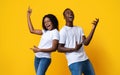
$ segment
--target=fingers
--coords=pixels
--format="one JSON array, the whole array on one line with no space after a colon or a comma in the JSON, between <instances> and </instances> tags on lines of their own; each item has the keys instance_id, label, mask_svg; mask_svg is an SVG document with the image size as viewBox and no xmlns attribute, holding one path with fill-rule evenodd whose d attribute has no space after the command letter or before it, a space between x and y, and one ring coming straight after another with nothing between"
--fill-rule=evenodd
<instances>
[{"instance_id":1,"label":"fingers","mask_svg":"<svg viewBox=\"0 0 120 75\"><path fill-rule=\"evenodd\" d=\"M33 47L35 48L37 46L34 45Z\"/></svg>"},{"instance_id":2,"label":"fingers","mask_svg":"<svg viewBox=\"0 0 120 75\"><path fill-rule=\"evenodd\" d=\"M99 18L94 18L98 21L99 21Z\"/></svg>"},{"instance_id":3,"label":"fingers","mask_svg":"<svg viewBox=\"0 0 120 75\"><path fill-rule=\"evenodd\" d=\"M99 18L95 18L95 19L92 24L95 25L97 25L99 21Z\"/></svg>"},{"instance_id":4,"label":"fingers","mask_svg":"<svg viewBox=\"0 0 120 75\"><path fill-rule=\"evenodd\" d=\"M99 18L96 18L96 23L100 22L99 21Z\"/></svg>"},{"instance_id":5,"label":"fingers","mask_svg":"<svg viewBox=\"0 0 120 75\"><path fill-rule=\"evenodd\" d=\"M30 48L30 50L33 50L33 48Z\"/></svg>"},{"instance_id":6,"label":"fingers","mask_svg":"<svg viewBox=\"0 0 120 75\"><path fill-rule=\"evenodd\" d=\"M39 48L38 47L34 45L33 47L35 48Z\"/></svg>"},{"instance_id":7,"label":"fingers","mask_svg":"<svg viewBox=\"0 0 120 75\"><path fill-rule=\"evenodd\" d=\"M35 48L30 48L30 50L32 50L35 54L37 52Z\"/></svg>"},{"instance_id":8,"label":"fingers","mask_svg":"<svg viewBox=\"0 0 120 75\"><path fill-rule=\"evenodd\" d=\"M31 50L35 53L39 51L39 48L38 47L34 45L32 49L31 47L30 50Z\"/></svg>"},{"instance_id":9,"label":"fingers","mask_svg":"<svg viewBox=\"0 0 120 75\"><path fill-rule=\"evenodd\" d=\"M28 13L32 13L32 10L29 5L28 9Z\"/></svg>"}]
</instances>

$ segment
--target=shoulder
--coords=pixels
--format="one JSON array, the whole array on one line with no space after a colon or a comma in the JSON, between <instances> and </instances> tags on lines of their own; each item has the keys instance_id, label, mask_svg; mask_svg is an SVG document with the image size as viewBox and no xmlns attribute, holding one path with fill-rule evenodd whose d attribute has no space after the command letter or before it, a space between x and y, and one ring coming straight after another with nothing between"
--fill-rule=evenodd
<instances>
[{"instance_id":1,"label":"shoulder","mask_svg":"<svg viewBox=\"0 0 120 75\"><path fill-rule=\"evenodd\" d=\"M52 39L56 39L59 40L59 33L57 29L54 29L51 31Z\"/></svg>"},{"instance_id":2,"label":"shoulder","mask_svg":"<svg viewBox=\"0 0 120 75\"><path fill-rule=\"evenodd\" d=\"M82 29L82 27L80 26L74 26L77 27L75 28Z\"/></svg>"},{"instance_id":3,"label":"shoulder","mask_svg":"<svg viewBox=\"0 0 120 75\"><path fill-rule=\"evenodd\" d=\"M61 28L60 33L63 32L65 32L67 29L65 25L63 28L62 26L62 30Z\"/></svg>"},{"instance_id":4,"label":"shoulder","mask_svg":"<svg viewBox=\"0 0 120 75\"><path fill-rule=\"evenodd\" d=\"M55 34L59 34L59 31L56 29L55 29L51 31L53 32L51 33Z\"/></svg>"},{"instance_id":5,"label":"shoulder","mask_svg":"<svg viewBox=\"0 0 120 75\"><path fill-rule=\"evenodd\" d=\"M82 30L82 27L78 26L74 26L75 29L78 30Z\"/></svg>"},{"instance_id":6,"label":"shoulder","mask_svg":"<svg viewBox=\"0 0 120 75\"><path fill-rule=\"evenodd\" d=\"M52 32L58 32L58 30L57 29L53 29Z\"/></svg>"}]
</instances>

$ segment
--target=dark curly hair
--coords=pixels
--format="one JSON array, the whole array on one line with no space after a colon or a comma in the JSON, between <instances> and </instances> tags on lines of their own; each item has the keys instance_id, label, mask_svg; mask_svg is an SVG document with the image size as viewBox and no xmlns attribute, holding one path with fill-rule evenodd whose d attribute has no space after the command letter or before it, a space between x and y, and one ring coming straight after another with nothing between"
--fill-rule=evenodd
<instances>
[{"instance_id":1,"label":"dark curly hair","mask_svg":"<svg viewBox=\"0 0 120 75\"><path fill-rule=\"evenodd\" d=\"M44 20L46 17L49 18L53 25L53 28L57 28L55 29L59 30L58 27L58 21L56 17L52 14L48 14L44 16L42 22L42 26L44 30L49 30L45 27Z\"/></svg>"}]
</instances>

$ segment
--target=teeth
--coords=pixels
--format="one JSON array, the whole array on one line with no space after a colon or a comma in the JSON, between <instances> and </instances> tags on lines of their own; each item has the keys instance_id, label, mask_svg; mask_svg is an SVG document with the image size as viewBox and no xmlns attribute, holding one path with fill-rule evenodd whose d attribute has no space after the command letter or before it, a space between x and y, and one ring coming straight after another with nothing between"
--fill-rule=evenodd
<instances>
[{"instance_id":1,"label":"teeth","mask_svg":"<svg viewBox=\"0 0 120 75\"><path fill-rule=\"evenodd\" d=\"M69 18L73 18L71 15Z\"/></svg>"},{"instance_id":2,"label":"teeth","mask_svg":"<svg viewBox=\"0 0 120 75\"><path fill-rule=\"evenodd\" d=\"M46 26L49 27L51 25Z\"/></svg>"}]
</instances>

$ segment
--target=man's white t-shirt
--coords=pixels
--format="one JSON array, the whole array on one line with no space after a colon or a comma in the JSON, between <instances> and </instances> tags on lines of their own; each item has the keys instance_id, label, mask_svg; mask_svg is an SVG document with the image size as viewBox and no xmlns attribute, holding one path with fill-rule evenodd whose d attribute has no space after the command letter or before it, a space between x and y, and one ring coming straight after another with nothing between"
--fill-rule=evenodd
<instances>
[{"instance_id":1,"label":"man's white t-shirt","mask_svg":"<svg viewBox=\"0 0 120 75\"><path fill-rule=\"evenodd\" d=\"M68 48L75 48L76 44L77 41L78 44L82 42L82 37L84 34L82 30L82 28L74 26L75 27L64 26L60 31L60 38L59 43L61 44L65 44L65 47ZM68 62L68 66L69 65L73 63L87 60L88 58L84 50L84 49L83 45L78 51L70 52L66 52L66 54L65 52L66 56Z\"/></svg>"},{"instance_id":2,"label":"man's white t-shirt","mask_svg":"<svg viewBox=\"0 0 120 75\"><path fill-rule=\"evenodd\" d=\"M38 48L42 49L51 48L52 46L53 39L54 40L56 40L54 39L59 40L59 33L57 29L54 29L50 31L49 30L45 31L46 30L42 30L43 34L41 38L41 40L38 46ZM51 58L50 54L52 53L49 52L39 52L35 53L36 57L41 58L45 57L46 58Z\"/></svg>"}]
</instances>

